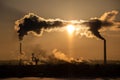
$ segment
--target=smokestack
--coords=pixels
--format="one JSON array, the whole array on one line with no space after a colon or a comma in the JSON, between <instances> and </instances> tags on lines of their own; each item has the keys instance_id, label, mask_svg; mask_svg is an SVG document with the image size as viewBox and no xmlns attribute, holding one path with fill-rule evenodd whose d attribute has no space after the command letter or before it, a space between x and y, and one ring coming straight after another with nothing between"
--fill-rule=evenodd
<instances>
[{"instance_id":1,"label":"smokestack","mask_svg":"<svg viewBox=\"0 0 120 80\"><path fill-rule=\"evenodd\" d=\"M22 51L22 42L20 40L20 54L19 65L22 65L22 57L21 59Z\"/></svg>"},{"instance_id":2,"label":"smokestack","mask_svg":"<svg viewBox=\"0 0 120 80\"><path fill-rule=\"evenodd\" d=\"M20 42L20 54L22 54L22 42Z\"/></svg>"},{"instance_id":3,"label":"smokestack","mask_svg":"<svg viewBox=\"0 0 120 80\"><path fill-rule=\"evenodd\" d=\"M104 64L107 64L107 59L106 48L106 40L104 38Z\"/></svg>"}]
</instances>

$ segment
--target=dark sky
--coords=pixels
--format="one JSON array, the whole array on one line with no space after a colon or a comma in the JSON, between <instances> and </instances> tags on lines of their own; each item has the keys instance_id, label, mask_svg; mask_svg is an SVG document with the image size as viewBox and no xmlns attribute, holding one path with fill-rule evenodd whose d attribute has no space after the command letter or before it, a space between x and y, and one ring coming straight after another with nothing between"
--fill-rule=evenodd
<instances>
[{"instance_id":1,"label":"dark sky","mask_svg":"<svg viewBox=\"0 0 120 80\"><path fill-rule=\"evenodd\" d=\"M82 19L84 20L88 20L91 18L98 17L98 18L104 13L109 11L116 10L120 12L120 5L119 7L120 1L120 0L23 0L0 0L0 38L0 60L15 59L16 57L19 53L19 42L18 38L17 33L14 28L15 24L15 21L21 18L25 15L29 13L34 13L46 19L51 18L53 19L58 18L65 20L78 20ZM88 38L84 37L80 38L79 36L74 36L72 40L71 44L69 44L68 34L65 32L53 32L49 33L45 33L42 37L37 37L31 34L30 34L24 38L23 43L23 49L26 54L27 55L28 55L32 52L36 51L37 49L41 48L45 50L50 54L51 51L56 48L57 49L65 53L69 56L71 56L77 58L82 57L86 59L103 59L103 41L98 39L99 40L92 38ZM120 60L120 31L115 31L117 32L111 31L107 31L103 33L100 33L106 38L107 42L107 49L108 59L119 60ZM120 13L117 16L117 20L119 20L120 22Z\"/></svg>"}]
</instances>

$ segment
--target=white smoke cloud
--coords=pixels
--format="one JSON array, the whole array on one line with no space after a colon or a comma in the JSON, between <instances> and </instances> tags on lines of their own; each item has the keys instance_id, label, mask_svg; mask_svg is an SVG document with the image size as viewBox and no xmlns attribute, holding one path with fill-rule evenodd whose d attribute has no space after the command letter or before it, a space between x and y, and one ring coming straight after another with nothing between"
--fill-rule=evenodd
<instances>
[{"instance_id":1,"label":"white smoke cloud","mask_svg":"<svg viewBox=\"0 0 120 80\"><path fill-rule=\"evenodd\" d=\"M57 49L54 49L52 52L55 58L59 60L62 60L68 62L70 62L74 59L71 57L67 57L69 56L65 55L66 54L62 52Z\"/></svg>"}]
</instances>

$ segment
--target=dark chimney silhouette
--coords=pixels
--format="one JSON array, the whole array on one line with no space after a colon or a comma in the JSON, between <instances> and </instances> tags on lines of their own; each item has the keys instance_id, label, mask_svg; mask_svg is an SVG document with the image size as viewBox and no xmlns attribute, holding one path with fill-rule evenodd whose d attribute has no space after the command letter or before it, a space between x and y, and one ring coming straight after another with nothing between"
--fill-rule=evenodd
<instances>
[{"instance_id":1,"label":"dark chimney silhouette","mask_svg":"<svg viewBox=\"0 0 120 80\"><path fill-rule=\"evenodd\" d=\"M20 54L22 54L22 42L20 42Z\"/></svg>"},{"instance_id":2,"label":"dark chimney silhouette","mask_svg":"<svg viewBox=\"0 0 120 80\"><path fill-rule=\"evenodd\" d=\"M20 42L20 47L19 45L20 49L20 55L21 57L22 53L22 42ZM19 65L22 65L22 58L20 57L19 62Z\"/></svg>"},{"instance_id":3,"label":"dark chimney silhouette","mask_svg":"<svg viewBox=\"0 0 120 80\"><path fill-rule=\"evenodd\" d=\"M104 38L104 64L107 64L107 59L106 48L106 40Z\"/></svg>"}]
</instances>

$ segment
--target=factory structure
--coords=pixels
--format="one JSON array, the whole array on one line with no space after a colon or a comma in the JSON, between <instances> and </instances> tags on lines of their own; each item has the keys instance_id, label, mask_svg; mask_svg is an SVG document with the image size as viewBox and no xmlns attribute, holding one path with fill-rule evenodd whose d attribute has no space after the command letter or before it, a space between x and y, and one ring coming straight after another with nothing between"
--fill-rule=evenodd
<instances>
[{"instance_id":1,"label":"factory structure","mask_svg":"<svg viewBox=\"0 0 120 80\"><path fill-rule=\"evenodd\" d=\"M20 42L20 47L19 48L20 52L19 50L20 54L19 61L19 65L23 65L27 63L24 63L25 59L24 61L24 56L25 56L22 50L22 42ZM29 63L31 65L38 65L39 59L36 55L35 57L35 53L32 53L31 56L31 60L26 62Z\"/></svg>"},{"instance_id":2,"label":"factory structure","mask_svg":"<svg viewBox=\"0 0 120 80\"><path fill-rule=\"evenodd\" d=\"M25 60L24 59L23 57L25 56L24 52L22 50L22 42L20 41L19 51L20 55L19 60L19 65L23 65ZM31 56L31 60L27 62L31 65L38 65L39 59L35 54L36 53L32 53ZM105 66L107 63L107 59L106 46L106 40L104 38L103 42L104 40L103 44L104 43L103 47L104 51L104 62L103 62Z\"/></svg>"}]
</instances>

